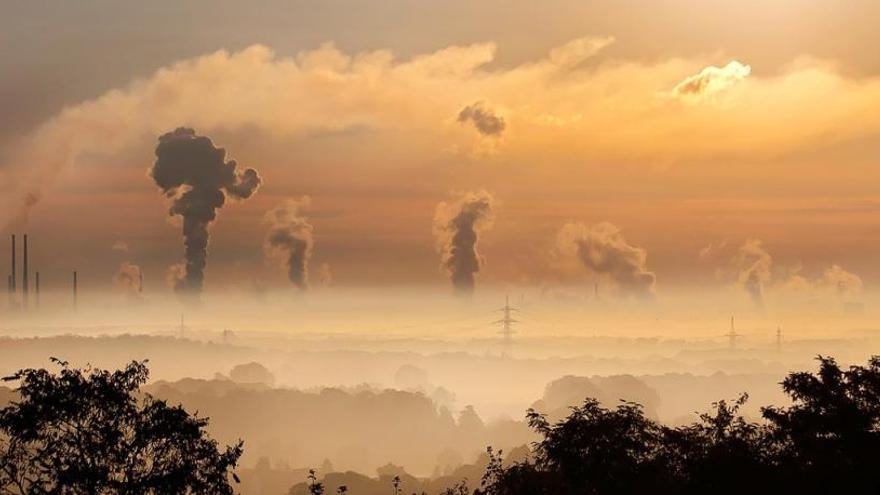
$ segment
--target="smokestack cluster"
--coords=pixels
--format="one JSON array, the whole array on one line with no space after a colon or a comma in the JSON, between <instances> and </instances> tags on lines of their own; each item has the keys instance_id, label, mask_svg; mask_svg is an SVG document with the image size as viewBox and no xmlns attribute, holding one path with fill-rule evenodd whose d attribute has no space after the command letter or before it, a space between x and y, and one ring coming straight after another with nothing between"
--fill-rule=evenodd
<instances>
[{"instance_id":1,"label":"smokestack cluster","mask_svg":"<svg viewBox=\"0 0 880 495\"><path fill-rule=\"evenodd\" d=\"M196 135L193 129L179 128L161 136L155 152L157 157L150 175L166 197L174 199L168 214L179 215L183 218L183 232L185 249L184 272L174 282L174 290L199 294L203 286L209 238L209 226L216 218L217 212L225 203L228 196L234 199L248 199L258 188L262 180L254 168L239 169L235 160L226 161L225 149L215 147L210 138Z\"/></svg>"},{"instance_id":2,"label":"smokestack cluster","mask_svg":"<svg viewBox=\"0 0 880 495\"><path fill-rule=\"evenodd\" d=\"M494 216L494 199L488 192L480 190L463 194L451 202L441 202L436 206L433 230L442 259L441 264L449 274L454 290L461 294L471 294L475 286L475 278L483 263L483 259L478 251L477 246L480 234L491 227Z\"/></svg>"},{"instance_id":3,"label":"smokestack cluster","mask_svg":"<svg viewBox=\"0 0 880 495\"><path fill-rule=\"evenodd\" d=\"M16 297L19 287L21 288L20 299L20 307L26 311L29 307L30 279L28 239L28 235L24 234L22 238L22 258L21 285L18 284L17 257L17 249L16 234L11 234L11 260L10 273L8 277L8 285L9 305L14 308L19 302ZM39 282L37 282L37 292L39 292ZM37 281L39 276L37 273Z\"/></svg>"},{"instance_id":4,"label":"smokestack cluster","mask_svg":"<svg viewBox=\"0 0 880 495\"><path fill-rule=\"evenodd\" d=\"M289 280L298 288L304 290L308 288L309 264L314 245L313 236L313 227L302 212L310 206L310 198L306 196L299 201L290 198L266 213L266 220L270 227L264 243L264 248L269 255L281 259L287 270Z\"/></svg>"}]
</instances>

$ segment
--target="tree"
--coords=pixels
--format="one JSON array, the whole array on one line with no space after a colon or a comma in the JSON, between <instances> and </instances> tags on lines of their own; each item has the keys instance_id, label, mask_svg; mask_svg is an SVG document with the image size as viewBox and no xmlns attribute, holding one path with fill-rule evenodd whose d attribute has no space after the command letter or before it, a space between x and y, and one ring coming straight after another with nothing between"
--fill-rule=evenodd
<instances>
[{"instance_id":1,"label":"tree","mask_svg":"<svg viewBox=\"0 0 880 495\"><path fill-rule=\"evenodd\" d=\"M5 494L233 494L230 478L238 482L234 469L242 452L242 442L221 449L205 432L209 419L191 415L180 406L171 406L148 395L139 395L139 389L147 380L149 372L145 362L132 362L123 369L113 372L89 367L82 369L69 367L68 363L52 358L61 369L55 374L45 369L23 369L3 380L18 383L18 401L0 410L0 493Z\"/></svg>"},{"instance_id":2,"label":"tree","mask_svg":"<svg viewBox=\"0 0 880 495\"><path fill-rule=\"evenodd\" d=\"M853 366L843 371L832 358L819 357L819 373L791 373L781 385L793 402L789 407L763 407L764 425L749 421L738 414L747 398L745 394L733 402L719 401L694 424L677 428L664 427L646 418L637 404L623 403L615 409L603 409L595 399L587 399L582 406L573 408L568 417L554 423L531 409L527 417L530 426L544 438L533 446L533 460L502 467L500 456L489 450L490 461L479 494L491 495L550 494L554 495L659 493L685 495L698 494L783 493L814 494L839 493L880 493L880 476L876 475L880 451L880 357L872 357L866 366Z\"/></svg>"},{"instance_id":3,"label":"tree","mask_svg":"<svg viewBox=\"0 0 880 495\"><path fill-rule=\"evenodd\" d=\"M794 403L788 408L767 407L762 410L763 416L771 423L773 439L780 447L780 467L789 478L798 480L805 487L809 487L815 493L880 493L880 477L878 471L880 452L880 355L870 358L867 366L853 366L843 371L833 358L819 356L820 367L817 374L804 372L792 373L781 384Z\"/></svg>"}]
</instances>

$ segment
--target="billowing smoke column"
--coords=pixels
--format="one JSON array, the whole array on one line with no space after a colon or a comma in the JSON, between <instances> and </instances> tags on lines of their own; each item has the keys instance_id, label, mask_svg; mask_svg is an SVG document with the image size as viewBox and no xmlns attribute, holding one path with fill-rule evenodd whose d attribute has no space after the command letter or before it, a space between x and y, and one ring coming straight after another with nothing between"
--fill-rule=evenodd
<instances>
[{"instance_id":1,"label":"billowing smoke column","mask_svg":"<svg viewBox=\"0 0 880 495\"><path fill-rule=\"evenodd\" d=\"M557 235L557 246L561 252L573 255L588 269L597 274L607 275L614 284L626 295L651 299L654 294L655 274L647 269L646 262L647 255L644 249L630 245L622 235L619 228L610 223L604 222L590 226L579 223L566 223Z\"/></svg>"},{"instance_id":2,"label":"billowing smoke column","mask_svg":"<svg viewBox=\"0 0 880 495\"><path fill-rule=\"evenodd\" d=\"M456 292L464 294L472 293L475 285L475 277L482 265L483 259L479 253L477 247L480 234L491 227L494 215L494 199L487 191L475 191L462 194L452 202L440 202L436 208L433 228L439 250L442 255L442 266L449 272L452 284Z\"/></svg>"},{"instance_id":3,"label":"billowing smoke column","mask_svg":"<svg viewBox=\"0 0 880 495\"><path fill-rule=\"evenodd\" d=\"M269 255L281 259L287 270L289 280L297 287L303 290L308 288L309 263L312 253L314 244L313 237L313 226L308 222L303 213L310 205L310 198L306 196L299 201L290 198L266 213L266 220L270 227L265 240L264 248Z\"/></svg>"},{"instance_id":4,"label":"billowing smoke column","mask_svg":"<svg viewBox=\"0 0 880 495\"><path fill-rule=\"evenodd\" d=\"M166 196L174 200L169 210L169 215L180 215L183 219L183 230L185 249L184 270L174 283L175 290L199 293L202 289L207 256L210 223L215 220L218 209L224 205L227 196L237 199L248 199L259 187L261 179L256 170L250 168L239 170L234 160L225 161L225 149L216 147L208 137L197 136L193 129L179 128L160 137L155 153L157 158L150 174Z\"/></svg>"},{"instance_id":5,"label":"billowing smoke column","mask_svg":"<svg viewBox=\"0 0 880 495\"><path fill-rule=\"evenodd\" d=\"M740 268L738 281L750 296L757 309L762 310L764 306L764 286L771 280L772 256L765 250L761 241L756 239L749 239L739 249L737 256L736 263Z\"/></svg>"}]
</instances>

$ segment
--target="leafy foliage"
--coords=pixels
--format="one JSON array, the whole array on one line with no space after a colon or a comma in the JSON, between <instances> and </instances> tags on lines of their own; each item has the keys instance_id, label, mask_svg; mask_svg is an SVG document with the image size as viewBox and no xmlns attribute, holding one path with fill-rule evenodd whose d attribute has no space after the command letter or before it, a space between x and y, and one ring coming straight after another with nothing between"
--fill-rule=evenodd
<instances>
[{"instance_id":1,"label":"leafy foliage","mask_svg":"<svg viewBox=\"0 0 880 495\"><path fill-rule=\"evenodd\" d=\"M70 367L67 362L52 359L61 368L57 374L44 369L23 369L3 380L17 382L18 401L0 410L0 494L163 494L182 493L205 494L233 494L229 478L239 481L233 471L242 452L242 441L223 450L204 432L209 420L191 415L181 407L173 407L148 395L139 398L138 390L149 378L146 362L133 362L121 370L111 372L93 368L79 369Z\"/></svg>"},{"instance_id":2,"label":"leafy foliage","mask_svg":"<svg viewBox=\"0 0 880 495\"><path fill-rule=\"evenodd\" d=\"M626 402L611 410L600 407L595 399L587 399L582 406L573 408L568 417L554 424L530 409L527 417L530 426L544 438L533 446L533 461L502 467L500 454L488 450L491 460L479 494L492 495L547 494L630 494L651 492L671 494L797 493L801 494L838 493L880 493L880 478L877 471L880 459L880 357L872 357L867 366L855 366L843 371L833 359L819 357L819 373L793 373L782 382L783 389L793 402L788 408L763 408L764 424L748 421L737 413L748 398L745 394L732 403L720 401L695 424L673 429L648 420L639 405Z\"/></svg>"}]
</instances>

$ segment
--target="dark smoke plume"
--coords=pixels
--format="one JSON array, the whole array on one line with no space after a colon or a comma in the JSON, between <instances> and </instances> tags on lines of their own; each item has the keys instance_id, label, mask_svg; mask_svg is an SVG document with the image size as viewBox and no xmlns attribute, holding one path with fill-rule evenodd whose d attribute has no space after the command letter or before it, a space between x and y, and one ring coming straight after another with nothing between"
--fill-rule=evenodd
<instances>
[{"instance_id":1,"label":"dark smoke plume","mask_svg":"<svg viewBox=\"0 0 880 495\"><path fill-rule=\"evenodd\" d=\"M458 119L460 123L472 122L476 129L485 136L500 136L505 129L506 124L503 118L497 114L483 102L476 102L465 107L459 112Z\"/></svg>"},{"instance_id":2,"label":"dark smoke plume","mask_svg":"<svg viewBox=\"0 0 880 495\"><path fill-rule=\"evenodd\" d=\"M646 263L647 255L645 250L629 244L615 225L605 222L589 226L578 223L568 223L560 230L557 240L558 247L562 252L575 255L585 267L595 273L607 275L623 293L642 298L651 298L654 294L655 274L647 269Z\"/></svg>"},{"instance_id":3,"label":"dark smoke plume","mask_svg":"<svg viewBox=\"0 0 880 495\"><path fill-rule=\"evenodd\" d=\"M234 160L226 161L225 149L215 147L210 138L196 135L193 129L179 128L160 137L155 153L157 158L150 174L165 196L174 200L169 210L169 215L180 215L183 219L183 230L185 250L185 260L183 274L173 283L176 291L199 293L203 286L209 236L209 224L216 219L217 210L223 206L228 196L237 199L248 199L259 187L262 180L254 168L239 170Z\"/></svg>"},{"instance_id":4,"label":"dark smoke plume","mask_svg":"<svg viewBox=\"0 0 880 495\"><path fill-rule=\"evenodd\" d=\"M449 273L454 289L460 293L472 293L475 285L475 275L480 270L483 260L478 251L477 246L480 233L489 228L493 219L494 199L487 191L476 191L463 194L453 202L441 202L436 208L434 222L434 233L438 243L438 249L442 255L442 265Z\"/></svg>"},{"instance_id":5,"label":"dark smoke plume","mask_svg":"<svg viewBox=\"0 0 880 495\"><path fill-rule=\"evenodd\" d=\"M269 254L280 258L287 269L289 280L297 287L304 290L308 288L309 263L313 249L313 227L307 220L301 212L310 206L310 199L307 195L300 200L289 199L267 213L266 219L270 226L265 242L264 247Z\"/></svg>"}]
</instances>

